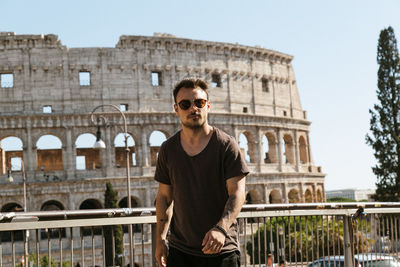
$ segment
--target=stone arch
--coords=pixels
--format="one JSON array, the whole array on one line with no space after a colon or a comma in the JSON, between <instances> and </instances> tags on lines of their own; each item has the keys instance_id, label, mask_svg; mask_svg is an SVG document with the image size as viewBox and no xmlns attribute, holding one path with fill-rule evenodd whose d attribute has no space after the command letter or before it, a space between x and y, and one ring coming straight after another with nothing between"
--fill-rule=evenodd
<instances>
[{"instance_id":1,"label":"stone arch","mask_svg":"<svg viewBox=\"0 0 400 267\"><path fill-rule=\"evenodd\" d=\"M246 161L252 163L256 163L256 150L254 136L249 131L245 131L239 134L239 147Z\"/></svg>"},{"instance_id":2,"label":"stone arch","mask_svg":"<svg viewBox=\"0 0 400 267\"><path fill-rule=\"evenodd\" d=\"M16 171L22 171L23 149L23 144L22 140L18 137L14 136L5 136L0 141L0 173L5 174L7 170Z\"/></svg>"},{"instance_id":3,"label":"stone arch","mask_svg":"<svg viewBox=\"0 0 400 267\"><path fill-rule=\"evenodd\" d=\"M5 204L1 208L1 212L22 212L24 211L22 206L20 204L13 202Z\"/></svg>"},{"instance_id":4,"label":"stone arch","mask_svg":"<svg viewBox=\"0 0 400 267\"><path fill-rule=\"evenodd\" d=\"M250 189L246 195L246 204L262 204L263 202L261 196L257 190L253 189L251 191Z\"/></svg>"},{"instance_id":5,"label":"stone arch","mask_svg":"<svg viewBox=\"0 0 400 267\"><path fill-rule=\"evenodd\" d=\"M55 228L49 229L51 228L47 229L42 229L41 232L41 238L44 239L49 238L47 237L54 238L59 238L61 234L61 237L66 237L66 229L64 228ZM45 202L44 202L39 210L44 211L53 211L64 210L64 207L62 203L56 200L49 200Z\"/></svg>"},{"instance_id":6,"label":"stone arch","mask_svg":"<svg viewBox=\"0 0 400 267\"><path fill-rule=\"evenodd\" d=\"M82 202L79 206L80 211L81 210L90 209L102 209L103 207L101 201L91 198L93 199L87 199L83 201Z\"/></svg>"},{"instance_id":7,"label":"stone arch","mask_svg":"<svg viewBox=\"0 0 400 267\"><path fill-rule=\"evenodd\" d=\"M305 140L303 136L300 136L299 139L299 149L300 159L300 163L303 164L307 163L308 161L307 145Z\"/></svg>"},{"instance_id":8,"label":"stone arch","mask_svg":"<svg viewBox=\"0 0 400 267\"><path fill-rule=\"evenodd\" d=\"M149 136L150 153L151 159L151 166L155 166L157 161L158 153L162 143L168 138L168 134L161 130L153 130Z\"/></svg>"},{"instance_id":9,"label":"stone arch","mask_svg":"<svg viewBox=\"0 0 400 267\"><path fill-rule=\"evenodd\" d=\"M284 134L283 139L283 146L284 150L283 157L283 163L291 164L295 164L294 151L294 144L292 136L289 134Z\"/></svg>"},{"instance_id":10,"label":"stone arch","mask_svg":"<svg viewBox=\"0 0 400 267\"><path fill-rule=\"evenodd\" d=\"M299 192L297 189L291 189L288 194L289 203L297 203L301 202L301 200Z\"/></svg>"},{"instance_id":11,"label":"stone arch","mask_svg":"<svg viewBox=\"0 0 400 267\"><path fill-rule=\"evenodd\" d=\"M13 234L13 240L16 241L22 241L23 239L23 231L8 231L6 232L2 232L0 233L0 237L2 242L10 242L12 238L11 239L12 232ZM17 203L13 202L9 203L8 203L2 206L0 211L3 212L23 212L23 209L21 205Z\"/></svg>"},{"instance_id":12,"label":"stone arch","mask_svg":"<svg viewBox=\"0 0 400 267\"><path fill-rule=\"evenodd\" d=\"M121 208L128 208L128 201L127 203L128 197L124 197L118 202L118 206ZM133 208L140 207L139 200L137 197L131 196L131 207ZM141 228L139 224L134 224L133 227L133 231L136 232L141 232ZM128 227L127 225L123 225L123 231L124 233L128 233Z\"/></svg>"},{"instance_id":13,"label":"stone arch","mask_svg":"<svg viewBox=\"0 0 400 267\"><path fill-rule=\"evenodd\" d=\"M264 157L263 159L264 163L277 163L277 156L276 143L276 139L274 134L270 132L269 132L265 134L264 134L262 138L263 155Z\"/></svg>"},{"instance_id":14,"label":"stone arch","mask_svg":"<svg viewBox=\"0 0 400 267\"><path fill-rule=\"evenodd\" d=\"M320 189L317 189L316 194L316 201L319 202L323 202L324 201L323 198L322 194Z\"/></svg>"},{"instance_id":15,"label":"stone arch","mask_svg":"<svg viewBox=\"0 0 400 267\"><path fill-rule=\"evenodd\" d=\"M95 199L86 199L80 204L79 208L80 210L93 209L102 209L103 207L102 203L99 200ZM92 230L94 235L101 235L102 233L102 227L81 227L83 235L86 236L88 236L92 234Z\"/></svg>"},{"instance_id":16,"label":"stone arch","mask_svg":"<svg viewBox=\"0 0 400 267\"><path fill-rule=\"evenodd\" d=\"M63 170L63 159L62 148L63 144L59 137L52 135L46 134L48 135L43 135L38 139L36 143L37 157L37 171L54 171Z\"/></svg>"},{"instance_id":17,"label":"stone arch","mask_svg":"<svg viewBox=\"0 0 400 267\"><path fill-rule=\"evenodd\" d=\"M272 204L279 204L283 202L282 199L282 197L280 191L277 189L275 189L271 191L269 195L269 203Z\"/></svg>"},{"instance_id":18,"label":"stone arch","mask_svg":"<svg viewBox=\"0 0 400 267\"><path fill-rule=\"evenodd\" d=\"M94 149L93 146L97 138L91 133L82 133L77 137L75 141L76 153L76 170L84 170L97 169L101 167L101 149Z\"/></svg>"},{"instance_id":19,"label":"stone arch","mask_svg":"<svg viewBox=\"0 0 400 267\"><path fill-rule=\"evenodd\" d=\"M114 140L115 158L115 163L116 167L126 167L126 161L125 140L125 134L123 133L119 133L115 136ZM128 140L127 138L130 155L130 167L137 166L137 158L136 141L135 137L132 134L128 133Z\"/></svg>"},{"instance_id":20,"label":"stone arch","mask_svg":"<svg viewBox=\"0 0 400 267\"><path fill-rule=\"evenodd\" d=\"M306 203L312 203L313 201L313 197L311 192L312 191L308 189L305 191L304 198Z\"/></svg>"}]
</instances>

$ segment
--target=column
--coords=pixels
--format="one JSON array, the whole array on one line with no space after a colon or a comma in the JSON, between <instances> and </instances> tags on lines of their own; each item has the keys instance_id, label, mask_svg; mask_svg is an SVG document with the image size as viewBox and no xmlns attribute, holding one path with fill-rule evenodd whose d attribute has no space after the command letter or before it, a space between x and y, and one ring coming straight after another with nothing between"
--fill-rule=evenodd
<instances>
[{"instance_id":1,"label":"column","mask_svg":"<svg viewBox=\"0 0 400 267\"><path fill-rule=\"evenodd\" d=\"M67 177L67 179L70 178L74 177L74 169L75 171L74 161L73 148L74 146L72 141L72 137L71 128L67 127L65 128L66 134L66 142L63 146L63 167Z\"/></svg>"},{"instance_id":2,"label":"column","mask_svg":"<svg viewBox=\"0 0 400 267\"><path fill-rule=\"evenodd\" d=\"M261 173L261 165L265 164L264 163L264 157L263 144L262 139L263 141L263 134L260 128L258 126L257 128L257 132L258 147L257 145L258 151L258 158L259 170Z\"/></svg>"},{"instance_id":3,"label":"column","mask_svg":"<svg viewBox=\"0 0 400 267\"><path fill-rule=\"evenodd\" d=\"M300 170L300 152L298 138L298 133L296 129L294 132L294 141L295 155L295 159L296 171L299 172Z\"/></svg>"},{"instance_id":4,"label":"column","mask_svg":"<svg viewBox=\"0 0 400 267\"><path fill-rule=\"evenodd\" d=\"M282 144L281 146L282 138L281 133L279 127L277 130L277 135L276 133L277 139L276 145L277 144L278 157L279 171L282 172L283 167L282 158L283 154L282 156Z\"/></svg>"},{"instance_id":5,"label":"column","mask_svg":"<svg viewBox=\"0 0 400 267\"><path fill-rule=\"evenodd\" d=\"M24 146L23 152L23 156L24 164L26 171L31 172L36 170L36 154L33 154L32 135L32 131L30 123L30 122L31 121L27 122L27 126L26 130L27 136L26 141L27 143L24 142L23 146Z\"/></svg>"},{"instance_id":6,"label":"column","mask_svg":"<svg viewBox=\"0 0 400 267\"><path fill-rule=\"evenodd\" d=\"M111 139L110 127L106 127L105 132L105 137L106 149L100 152L101 154L101 167L103 171L103 174L110 176L113 169L111 155L113 147L113 145L110 139Z\"/></svg>"}]
</instances>

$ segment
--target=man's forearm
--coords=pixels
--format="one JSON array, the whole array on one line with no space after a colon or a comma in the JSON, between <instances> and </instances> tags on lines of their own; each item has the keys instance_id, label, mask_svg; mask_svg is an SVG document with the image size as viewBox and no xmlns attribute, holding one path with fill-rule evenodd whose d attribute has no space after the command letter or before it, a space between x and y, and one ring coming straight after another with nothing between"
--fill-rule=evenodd
<instances>
[{"instance_id":1,"label":"man's forearm","mask_svg":"<svg viewBox=\"0 0 400 267\"><path fill-rule=\"evenodd\" d=\"M156 206L157 229L157 241L160 241L165 239L168 231L169 226L172 216L173 202L168 202L168 200L164 197L157 197Z\"/></svg>"},{"instance_id":2,"label":"man's forearm","mask_svg":"<svg viewBox=\"0 0 400 267\"><path fill-rule=\"evenodd\" d=\"M222 215L221 218L217 224L224 228L226 230L228 230L237 217L244 203L245 199L245 197L244 192L239 191L229 196L227 201Z\"/></svg>"}]
</instances>

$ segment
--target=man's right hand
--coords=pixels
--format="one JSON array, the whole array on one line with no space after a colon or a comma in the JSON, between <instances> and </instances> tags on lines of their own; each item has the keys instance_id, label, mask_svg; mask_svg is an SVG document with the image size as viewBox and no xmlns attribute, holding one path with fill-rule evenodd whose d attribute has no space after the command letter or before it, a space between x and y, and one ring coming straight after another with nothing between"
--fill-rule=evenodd
<instances>
[{"instance_id":1,"label":"man's right hand","mask_svg":"<svg viewBox=\"0 0 400 267\"><path fill-rule=\"evenodd\" d=\"M168 265L166 264L167 258L167 253L168 249L165 240L161 240L160 242L157 242L155 254L156 260L158 264L159 267L165 267Z\"/></svg>"}]
</instances>

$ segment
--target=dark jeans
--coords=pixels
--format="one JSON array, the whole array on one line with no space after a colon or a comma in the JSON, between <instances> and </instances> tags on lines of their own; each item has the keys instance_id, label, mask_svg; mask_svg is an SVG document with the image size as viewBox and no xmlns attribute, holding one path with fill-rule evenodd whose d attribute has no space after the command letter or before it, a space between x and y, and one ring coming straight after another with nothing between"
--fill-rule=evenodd
<instances>
[{"instance_id":1,"label":"dark jeans","mask_svg":"<svg viewBox=\"0 0 400 267\"><path fill-rule=\"evenodd\" d=\"M195 256L182 252L175 248L169 247L169 252L167 258L167 267L240 267L240 257L239 252L233 252L224 254L214 257L203 257Z\"/></svg>"}]
</instances>

